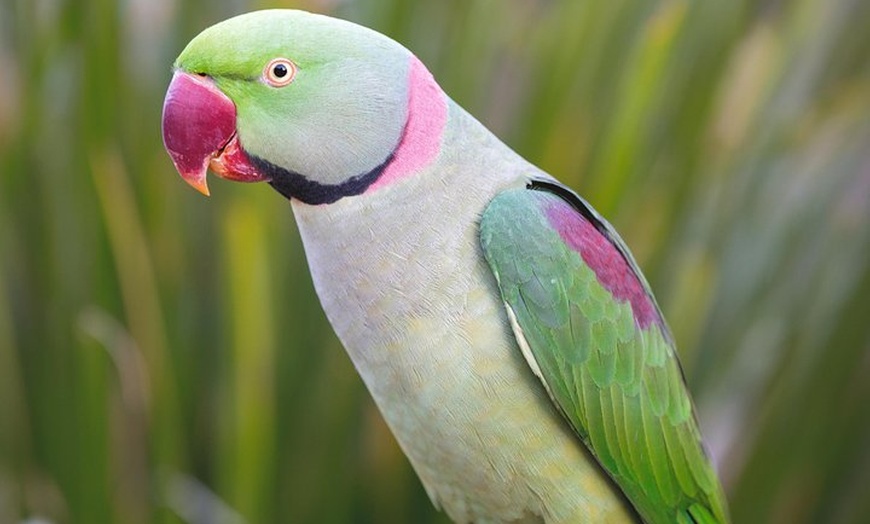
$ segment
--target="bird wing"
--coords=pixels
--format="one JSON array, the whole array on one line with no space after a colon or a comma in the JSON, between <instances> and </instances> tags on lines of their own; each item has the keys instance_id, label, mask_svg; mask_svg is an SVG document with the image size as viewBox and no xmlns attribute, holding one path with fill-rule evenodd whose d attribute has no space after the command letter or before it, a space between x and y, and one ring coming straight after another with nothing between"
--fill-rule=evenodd
<instances>
[{"instance_id":1,"label":"bird wing","mask_svg":"<svg viewBox=\"0 0 870 524\"><path fill-rule=\"evenodd\" d=\"M553 182L533 181L525 188L509 189L495 196L481 217L480 236L483 253L497 281L517 342L534 373L539 377L555 405L596 459L619 486L647 523L728 523L725 500L715 472L705 452L691 402L668 329L643 276L616 231L574 192Z\"/></svg>"}]
</instances>

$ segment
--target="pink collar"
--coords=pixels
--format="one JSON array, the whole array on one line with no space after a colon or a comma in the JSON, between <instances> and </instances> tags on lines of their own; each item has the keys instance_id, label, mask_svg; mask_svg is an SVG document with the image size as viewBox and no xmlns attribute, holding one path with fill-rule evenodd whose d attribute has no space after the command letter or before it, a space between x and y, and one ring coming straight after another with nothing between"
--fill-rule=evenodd
<instances>
[{"instance_id":1,"label":"pink collar","mask_svg":"<svg viewBox=\"0 0 870 524\"><path fill-rule=\"evenodd\" d=\"M410 63L408 113L407 120L400 143L394 152L392 161L387 165L381 175L365 192L370 193L418 172L432 162L438 154L447 118L447 98L425 66L413 54Z\"/></svg>"}]
</instances>

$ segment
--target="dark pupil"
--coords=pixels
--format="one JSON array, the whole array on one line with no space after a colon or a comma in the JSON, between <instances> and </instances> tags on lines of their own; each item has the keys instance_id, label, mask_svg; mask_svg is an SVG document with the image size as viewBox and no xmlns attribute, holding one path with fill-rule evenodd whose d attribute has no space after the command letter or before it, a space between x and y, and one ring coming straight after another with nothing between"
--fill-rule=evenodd
<instances>
[{"instance_id":1,"label":"dark pupil","mask_svg":"<svg viewBox=\"0 0 870 524\"><path fill-rule=\"evenodd\" d=\"M273 69L273 73L276 77L281 78L282 78L286 76L288 72L286 65L280 64L276 64Z\"/></svg>"}]
</instances>

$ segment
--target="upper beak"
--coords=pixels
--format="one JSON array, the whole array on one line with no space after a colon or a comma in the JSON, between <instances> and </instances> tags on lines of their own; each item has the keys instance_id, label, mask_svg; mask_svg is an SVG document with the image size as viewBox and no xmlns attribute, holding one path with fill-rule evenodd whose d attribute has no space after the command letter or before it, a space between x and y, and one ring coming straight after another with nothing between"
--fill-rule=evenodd
<instances>
[{"instance_id":1,"label":"upper beak","mask_svg":"<svg viewBox=\"0 0 870 524\"><path fill-rule=\"evenodd\" d=\"M169 86L164 103L162 119L162 129L164 145L179 173L186 182L205 195L209 195L206 178L207 171L210 166L221 177L242 181L266 180L251 163L238 141L236 130L236 106L208 77L176 71Z\"/></svg>"}]
</instances>

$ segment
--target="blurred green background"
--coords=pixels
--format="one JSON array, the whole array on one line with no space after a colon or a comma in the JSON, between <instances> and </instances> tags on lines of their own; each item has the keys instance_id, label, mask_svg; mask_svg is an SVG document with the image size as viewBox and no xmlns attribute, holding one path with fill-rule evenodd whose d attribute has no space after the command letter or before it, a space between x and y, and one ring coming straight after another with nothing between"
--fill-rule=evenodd
<instances>
[{"instance_id":1,"label":"blurred green background","mask_svg":"<svg viewBox=\"0 0 870 524\"><path fill-rule=\"evenodd\" d=\"M347 18L391 35L421 57L447 92L519 152L579 190L620 229L650 280L676 336L707 439L725 482L735 522L867 522L870 514L870 2L858 0L658 1L453 0L449 1L43 0L1 0L0 22L0 524L38 518L57 523L445 522L432 508L327 324L316 299L288 204L265 184L244 186L211 178L212 198L206 199L181 182L161 146L159 115L172 61L187 41L206 26L244 11L265 7L302 7Z\"/></svg>"}]
</instances>

